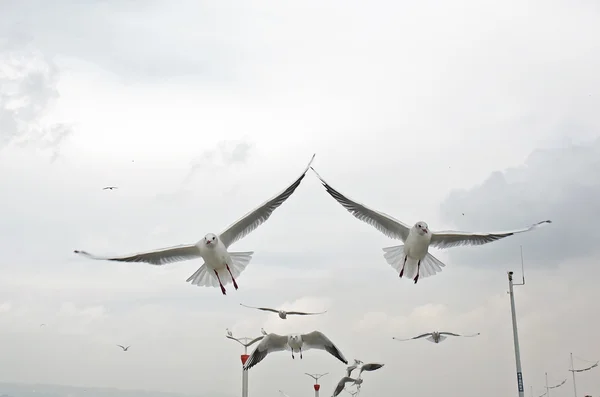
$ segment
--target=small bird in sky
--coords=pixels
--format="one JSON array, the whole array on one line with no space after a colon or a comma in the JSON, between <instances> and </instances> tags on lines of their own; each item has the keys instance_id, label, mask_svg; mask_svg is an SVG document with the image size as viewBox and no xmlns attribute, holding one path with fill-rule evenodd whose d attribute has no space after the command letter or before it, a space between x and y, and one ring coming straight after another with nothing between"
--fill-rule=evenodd
<instances>
[{"instance_id":1,"label":"small bird in sky","mask_svg":"<svg viewBox=\"0 0 600 397\"><path fill-rule=\"evenodd\" d=\"M126 346L120 345L116 345L119 347L123 349L123 351L128 351L128 350L130 346L124 347Z\"/></svg>"},{"instance_id":2,"label":"small bird in sky","mask_svg":"<svg viewBox=\"0 0 600 397\"><path fill-rule=\"evenodd\" d=\"M47 324L44 323L40 324L40 327L47 326L45 325Z\"/></svg>"},{"instance_id":3,"label":"small bird in sky","mask_svg":"<svg viewBox=\"0 0 600 397\"><path fill-rule=\"evenodd\" d=\"M427 333L411 338L405 339L399 339L393 336L393 339L400 341L406 341L426 337L426 340L437 344L448 338L444 335L462 337L474 337L480 335L480 333L469 335L462 335L454 333L448 332L437 332L433 332Z\"/></svg>"},{"instance_id":4,"label":"small bird in sky","mask_svg":"<svg viewBox=\"0 0 600 397\"><path fill-rule=\"evenodd\" d=\"M476 232L448 231L431 231L426 222L420 221L411 226L384 213L370 208L365 205L351 199L336 190L323 179L314 168L310 167L326 189L327 193L356 218L371 225L390 238L398 239L404 242L404 245L383 248L385 258L389 265L398 271L400 277L413 278L415 285L421 276L425 277L432 276L441 271L445 264L428 252L430 246L442 249L453 247L472 245L483 245L510 236L532 230L543 224L553 223L549 220L542 221L525 228L511 231L486 233Z\"/></svg>"},{"instance_id":5,"label":"small bird in sky","mask_svg":"<svg viewBox=\"0 0 600 397\"><path fill-rule=\"evenodd\" d=\"M254 307L245 305L241 303L239 305L249 308L255 309L277 313L281 319L286 319L288 314L289 315L314 315L323 314L327 312L328 311L318 312L310 312L290 311L280 310L264 307Z\"/></svg>"},{"instance_id":6,"label":"small bird in sky","mask_svg":"<svg viewBox=\"0 0 600 397\"><path fill-rule=\"evenodd\" d=\"M118 189L118 187L114 186L108 186L106 187L105 187L101 190L111 190Z\"/></svg>"}]
</instances>

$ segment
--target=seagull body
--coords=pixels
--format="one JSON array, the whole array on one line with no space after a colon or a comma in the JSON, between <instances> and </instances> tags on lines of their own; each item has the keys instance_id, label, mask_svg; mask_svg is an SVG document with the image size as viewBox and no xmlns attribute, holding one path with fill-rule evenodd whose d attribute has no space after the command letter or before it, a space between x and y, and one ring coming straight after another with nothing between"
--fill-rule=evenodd
<instances>
[{"instance_id":1,"label":"seagull body","mask_svg":"<svg viewBox=\"0 0 600 397\"><path fill-rule=\"evenodd\" d=\"M111 190L118 189L118 187L114 186L106 186L108 187L104 187L103 190Z\"/></svg>"},{"instance_id":2,"label":"seagull body","mask_svg":"<svg viewBox=\"0 0 600 397\"><path fill-rule=\"evenodd\" d=\"M314 331L306 334L300 334L280 335L272 333L267 334L257 346L249 357L244 366L244 370L248 370L260 362L270 353L287 350L292 352L292 358L295 358L294 353L299 353L302 360L302 352L311 349L318 349L326 351L347 365L347 361L344 356L331 340L322 333L318 331Z\"/></svg>"},{"instance_id":3,"label":"seagull body","mask_svg":"<svg viewBox=\"0 0 600 397\"><path fill-rule=\"evenodd\" d=\"M240 305L249 308L272 312L278 314L278 316L282 319L287 319L288 314L289 315L314 315L323 314L327 312L328 311L318 312L308 312L290 311L280 310L264 307L254 307L245 305L240 303Z\"/></svg>"},{"instance_id":4,"label":"seagull body","mask_svg":"<svg viewBox=\"0 0 600 397\"><path fill-rule=\"evenodd\" d=\"M352 378L347 376L342 378L341 379L336 386L336 387L333 393L333 397L337 396L344 390L347 383L352 382L353 385L357 385L359 388L363 381L363 379L359 378Z\"/></svg>"},{"instance_id":5,"label":"seagull body","mask_svg":"<svg viewBox=\"0 0 600 397\"><path fill-rule=\"evenodd\" d=\"M230 226L219 235L210 233L195 244L177 246L131 255L116 257L102 257L93 255L85 251L74 250L74 252L92 259L128 262L143 262L155 265L164 265L169 263L197 258L202 258L205 263L185 281L198 286L205 286L220 287L222 294L226 296L226 291L224 286L232 282L236 291L238 287L236 279L245 269L251 260L254 251L242 252L229 252L228 248L234 243L250 233L267 220L276 209L293 194L303 179L315 156L314 154L302 175L283 191L254 210L250 212Z\"/></svg>"},{"instance_id":6,"label":"seagull body","mask_svg":"<svg viewBox=\"0 0 600 397\"><path fill-rule=\"evenodd\" d=\"M505 232L485 233L477 233L453 231L432 232L426 222L420 220L412 227L384 213L372 209L347 197L333 188L311 167L315 174L320 180L328 193L351 214L358 219L371 225L390 238L402 240L404 245L383 248L386 262L399 272L399 277L413 278L415 285L419 278L431 276L442 271L443 263L428 252L430 245L440 249L466 245L480 245L492 242L515 234L529 231L545 223L551 223L550 219L539 222L527 228Z\"/></svg>"},{"instance_id":7,"label":"seagull body","mask_svg":"<svg viewBox=\"0 0 600 397\"><path fill-rule=\"evenodd\" d=\"M441 342L448 337L444 335L462 337L472 337L480 335L480 333L469 335L462 335L454 333L448 332L441 332L433 331L435 332L426 333L412 338L404 339L400 339L393 337L393 339L400 341L405 341L417 339L425 337L429 341L437 344L437 343Z\"/></svg>"},{"instance_id":8,"label":"seagull body","mask_svg":"<svg viewBox=\"0 0 600 397\"><path fill-rule=\"evenodd\" d=\"M121 345L117 345L117 346L122 348L124 352L125 351L129 351L128 350L130 346L124 347L126 346Z\"/></svg>"}]
</instances>

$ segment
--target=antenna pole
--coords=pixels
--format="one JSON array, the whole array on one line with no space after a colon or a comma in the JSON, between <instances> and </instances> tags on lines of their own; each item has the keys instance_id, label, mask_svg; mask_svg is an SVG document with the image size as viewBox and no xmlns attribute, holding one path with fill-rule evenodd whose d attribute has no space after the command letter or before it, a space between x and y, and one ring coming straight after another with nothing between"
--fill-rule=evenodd
<instances>
[{"instance_id":1,"label":"antenna pole","mask_svg":"<svg viewBox=\"0 0 600 397\"><path fill-rule=\"evenodd\" d=\"M547 371L545 374L546 393L546 397L550 397L549 395L548 378Z\"/></svg>"},{"instance_id":2,"label":"antenna pole","mask_svg":"<svg viewBox=\"0 0 600 397\"><path fill-rule=\"evenodd\" d=\"M514 345L516 368L517 375L518 395L520 397L524 397L523 378L522 373L520 353L516 315L515 308L513 285L513 278L512 280L513 271L508 271L509 289L510 300L512 320L513 333ZM515 285L521 285L520 283Z\"/></svg>"},{"instance_id":3,"label":"antenna pole","mask_svg":"<svg viewBox=\"0 0 600 397\"><path fill-rule=\"evenodd\" d=\"M570 354L571 370L573 379L574 397L577 397L576 383L576 379L575 374L573 360L573 355L571 352Z\"/></svg>"}]
</instances>

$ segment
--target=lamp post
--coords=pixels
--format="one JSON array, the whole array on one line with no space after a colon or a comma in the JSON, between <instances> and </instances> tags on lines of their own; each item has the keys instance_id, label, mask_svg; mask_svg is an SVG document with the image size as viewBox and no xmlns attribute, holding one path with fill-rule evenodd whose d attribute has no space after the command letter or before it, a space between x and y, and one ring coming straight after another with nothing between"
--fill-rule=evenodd
<instances>
[{"instance_id":1,"label":"lamp post","mask_svg":"<svg viewBox=\"0 0 600 397\"><path fill-rule=\"evenodd\" d=\"M324 376L328 374L329 373L318 374L314 374L304 373L309 376L315 380L315 384L313 386L315 393L315 397L319 397L320 384L318 382L319 379Z\"/></svg>"},{"instance_id":2,"label":"lamp post","mask_svg":"<svg viewBox=\"0 0 600 397\"><path fill-rule=\"evenodd\" d=\"M227 328L227 333L226 338L233 340L241 344L244 348L244 354L241 355L242 367L242 397L248 397L248 371L243 370L243 367L249 357L247 353L247 348L257 342L264 338L264 336L257 337L253 339L248 337L235 338Z\"/></svg>"},{"instance_id":3,"label":"lamp post","mask_svg":"<svg viewBox=\"0 0 600 397\"><path fill-rule=\"evenodd\" d=\"M511 310L512 320L513 333L515 356L516 367L517 377L518 393L519 397L524 397L524 392L522 370L521 366L520 349L518 337L518 333L516 316L515 307L513 286L525 285L524 272L522 249L521 247L522 280L522 283L513 283L513 271L508 271L509 290Z\"/></svg>"}]
</instances>

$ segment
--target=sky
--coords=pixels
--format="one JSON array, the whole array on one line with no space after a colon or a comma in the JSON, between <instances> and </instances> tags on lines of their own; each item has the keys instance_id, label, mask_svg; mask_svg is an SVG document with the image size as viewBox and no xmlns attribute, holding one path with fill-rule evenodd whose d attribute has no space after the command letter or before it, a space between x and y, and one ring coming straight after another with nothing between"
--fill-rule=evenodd
<instances>
[{"instance_id":1,"label":"sky","mask_svg":"<svg viewBox=\"0 0 600 397\"><path fill-rule=\"evenodd\" d=\"M600 321L599 261L600 175L600 30L598 5L589 1L354 1L85 1L0 1L0 251L0 381L166 391L206 397L240 395L242 347L224 337L227 327L237 336L259 336L261 327L278 334L323 331L348 358L386 363L380 371L364 374L362 395L390 397L403 393L423 397L450 391L469 397L517 395L507 274L510 269L520 281L520 247L525 263L525 285L514 287L526 395L544 393L545 372L551 385L569 379L553 396L573 395L568 353L573 352L576 369L600 359L596 336ZM417 283L400 278L384 260L381 248L399 244L347 213L309 173L295 193L258 229L231 247L236 251L256 251L251 263L238 279L240 290L196 287L184 281L202 264L197 260L161 266L93 261L72 254L76 248L99 254L124 254L195 242L209 232L217 233L294 181L315 152L314 167L337 191L410 224L424 219L433 230L504 231L551 219L552 225L483 246L431 251L448 265L438 274ZM279 389L294 397L312 394L310 373L330 372L320 381L327 396L346 367L324 351L308 351L300 361L283 352L271 355L249 372L251 395L277 396ZM442 343L394 341L434 330L482 334L475 338L450 338ZM319 316L280 320L277 316L242 307L238 304L327 312ZM600 394L597 369L577 375L577 395ZM115 344L132 345L125 354Z\"/></svg>"}]
</instances>

